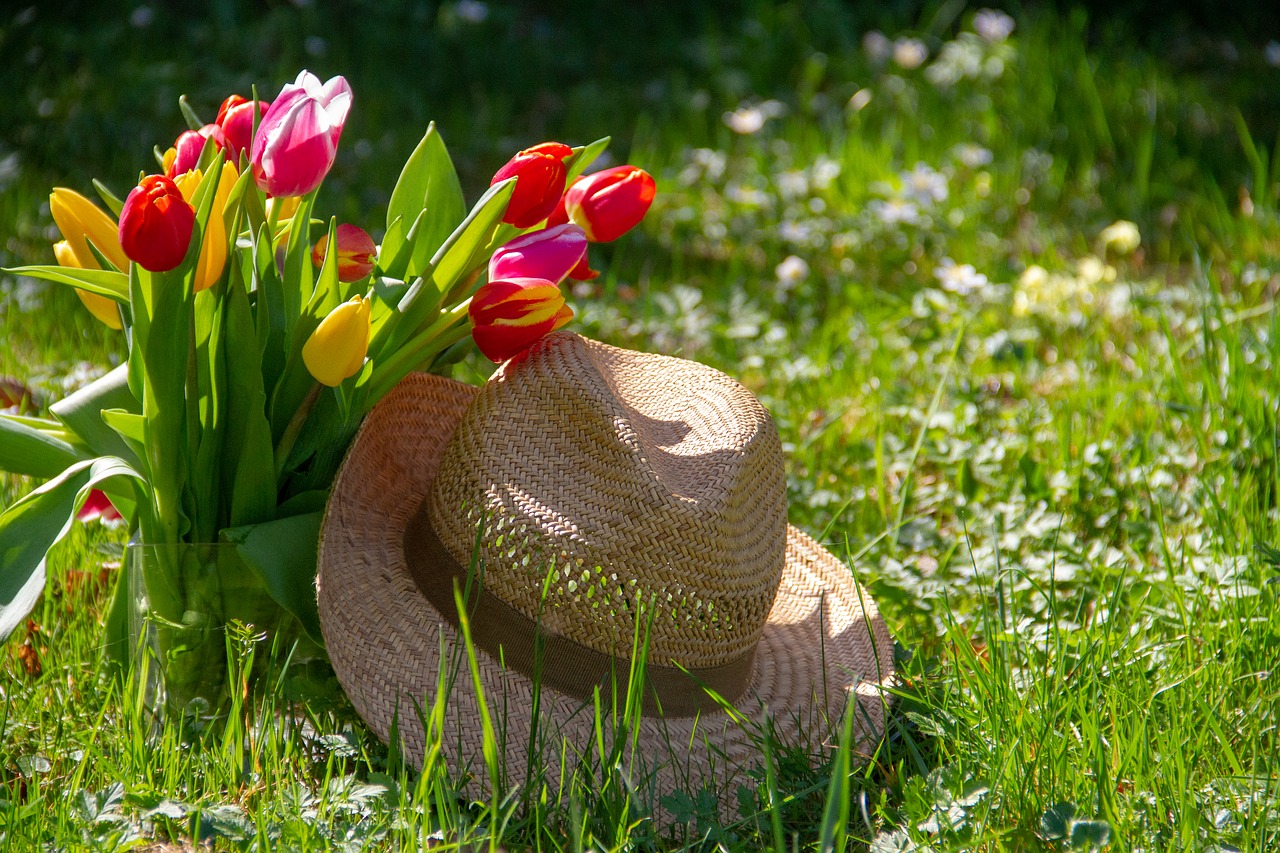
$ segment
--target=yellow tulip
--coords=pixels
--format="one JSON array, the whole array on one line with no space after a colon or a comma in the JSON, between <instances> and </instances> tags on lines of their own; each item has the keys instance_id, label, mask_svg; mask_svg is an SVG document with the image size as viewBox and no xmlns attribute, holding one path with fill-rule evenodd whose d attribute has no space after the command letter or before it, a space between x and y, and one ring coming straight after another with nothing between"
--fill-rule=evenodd
<instances>
[{"instance_id":1,"label":"yellow tulip","mask_svg":"<svg viewBox=\"0 0 1280 853\"><path fill-rule=\"evenodd\" d=\"M337 307L324 318L303 347L302 354L304 364L315 379L326 386L333 387L359 372L364 362L369 342L371 323L370 303L368 298L359 295Z\"/></svg>"},{"instance_id":2,"label":"yellow tulip","mask_svg":"<svg viewBox=\"0 0 1280 853\"><path fill-rule=\"evenodd\" d=\"M93 315L110 328L117 330L122 329L122 323L116 303L110 298L76 288L75 292L85 306ZM60 266L71 268L82 268L71 245L66 239L54 244L54 254ZM98 268L96 261L91 268Z\"/></svg>"},{"instance_id":3,"label":"yellow tulip","mask_svg":"<svg viewBox=\"0 0 1280 853\"><path fill-rule=\"evenodd\" d=\"M213 206L203 239L196 274L194 290L198 292L212 286L220 277L226 264L228 252L228 242L225 223L223 215L232 190L238 178L235 166L229 162L224 162ZM194 204L194 196L204 176L202 170L195 169L173 179L188 203Z\"/></svg>"},{"instance_id":4,"label":"yellow tulip","mask_svg":"<svg viewBox=\"0 0 1280 853\"><path fill-rule=\"evenodd\" d=\"M86 269L99 269L100 265L86 242L90 241L118 270L128 271L129 261L120 244L117 223L87 198L76 191L65 188L55 188L50 195L50 208L53 218L75 258L75 267Z\"/></svg>"}]
</instances>

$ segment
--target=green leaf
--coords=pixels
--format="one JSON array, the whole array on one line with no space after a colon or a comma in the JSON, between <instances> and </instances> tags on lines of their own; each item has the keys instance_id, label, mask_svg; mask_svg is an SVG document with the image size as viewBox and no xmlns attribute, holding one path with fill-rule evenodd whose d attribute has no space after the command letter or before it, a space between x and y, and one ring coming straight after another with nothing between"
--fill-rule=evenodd
<instances>
[{"instance_id":1,"label":"green leaf","mask_svg":"<svg viewBox=\"0 0 1280 853\"><path fill-rule=\"evenodd\" d=\"M1072 802L1060 802L1047 809L1043 814L1041 820L1042 835L1048 840L1066 839L1069 834L1070 825L1074 818L1076 807Z\"/></svg>"},{"instance_id":2,"label":"green leaf","mask_svg":"<svg viewBox=\"0 0 1280 853\"><path fill-rule=\"evenodd\" d=\"M71 465L88 458L84 452L45 431L0 414L0 469L13 473L45 479L53 477Z\"/></svg>"},{"instance_id":3,"label":"green leaf","mask_svg":"<svg viewBox=\"0 0 1280 853\"><path fill-rule=\"evenodd\" d=\"M118 219L123 208L123 201L116 196L103 182L95 178L92 183L99 196L110 212L112 216Z\"/></svg>"},{"instance_id":4,"label":"green leaf","mask_svg":"<svg viewBox=\"0 0 1280 853\"><path fill-rule=\"evenodd\" d=\"M446 147L435 125L431 122L424 136L407 161L392 193L387 212L388 232L395 219L415 223L412 255L403 275L396 278L409 278L419 274L427 267L428 262L466 214L466 204L458 177ZM426 218L420 224L415 221L424 213ZM389 251L394 255L399 250L398 245Z\"/></svg>"},{"instance_id":5,"label":"green leaf","mask_svg":"<svg viewBox=\"0 0 1280 853\"><path fill-rule=\"evenodd\" d=\"M1079 850L1084 849L1089 850L1101 848L1109 844L1111 829L1109 823L1105 821L1081 821L1072 822L1069 842L1071 848Z\"/></svg>"},{"instance_id":6,"label":"green leaf","mask_svg":"<svg viewBox=\"0 0 1280 853\"><path fill-rule=\"evenodd\" d=\"M198 131L205 124L195 112L185 94L179 97L179 104L180 110L190 129Z\"/></svg>"},{"instance_id":7,"label":"green leaf","mask_svg":"<svg viewBox=\"0 0 1280 853\"><path fill-rule=\"evenodd\" d=\"M410 286L371 343L369 356L376 361L390 356L405 342L434 321L440 305L440 297L454 288L459 278L475 269L476 260L487 246L499 224L515 187L515 180L511 179L491 187L479 200L467 217L449 237L432 260L433 271L430 278L420 278Z\"/></svg>"},{"instance_id":8,"label":"green leaf","mask_svg":"<svg viewBox=\"0 0 1280 853\"><path fill-rule=\"evenodd\" d=\"M566 161L567 171L567 177L566 186L570 184L588 168L608 147L612 138L606 136L587 145L574 149L574 155Z\"/></svg>"},{"instance_id":9,"label":"green leaf","mask_svg":"<svg viewBox=\"0 0 1280 853\"><path fill-rule=\"evenodd\" d=\"M140 458L145 454L145 422L141 414L126 412L115 408L101 411L101 417L104 423L123 440L133 456Z\"/></svg>"},{"instance_id":10,"label":"green leaf","mask_svg":"<svg viewBox=\"0 0 1280 853\"><path fill-rule=\"evenodd\" d=\"M17 275L24 275L68 285L122 302L128 302L128 276L124 273L113 270L98 270L73 268L54 265L30 265L6 269L3 271Z\"/></svg>"},{"instance_id":11,"label":"green leaf","mask_svg":"<svg viewBox=\"0 0 1280 853\"><path fill-rule=\"evenodd\" d=\"M264 388L260 354L255 346L237 345L226 349L226 372L228 401L225 449L227 456L221 471L223 493L230 495L227 524L233 526L265 520L275 512L276 494L271 428L266 415L266 396ZM252 341L254 334L254 322L248 296L240 287L228 290L225 317L227 337L233 341Z\"/></svg>"},{"instance_id":12,"label":"green leaf","mask_svg":"<svg viewBox=\"0 0 1280 853\"><path fill-rule=\"evenodd\" d=\"M139 414L142 408L128 386L128 365L121 365L93 382L50 406L51 413L79 438L93 454L100 456L119 456L139 468L140 458L118 434L103 421L102 411L112 409Z\"/></svg>"},{"instance_id":13,"label":"green leaf","mask_svg":"<svg viewBox=\"0 0 1280 853\"><path fill-rule=\"evenodd\" d=\"M482 256L487 249L501 221L515 187L515 179L510 179L492 187L482 196L466 219L451 235L432 260L433 273L432 280L440 293L446 294L446 302L459 282L488 259Z\"/></svg>"},{"instance_id":14,"label":"green leaf","mask_svg":"<svg viewBox=\"0 0 1280 853\"><path fill-rule=\"evenodd\" d=\"M303 515L295 515L263 523L229 528L221 533L227 541L235 543L243 560L259 577L276 603L296 617L308 635L319 644L323 642L315 596L315 581L318 541L323 512L314 512Z\"/></svg>"},{"instance_id":15,"label":"green leaf","mask_svg":"<svg viewBox=\"0 0 1280 853\"><path fill-rule=\"evenodd\" d=\"M145 482L137 472L120 459L105 457L75 463L55 478L17 501L0 514L0 642L4 641L33 609L45 584L45 560L48 550L64 536L91 489L104 487L117 478L128 478L141 500L145 495Z\"/></svg>"}]
</instances>

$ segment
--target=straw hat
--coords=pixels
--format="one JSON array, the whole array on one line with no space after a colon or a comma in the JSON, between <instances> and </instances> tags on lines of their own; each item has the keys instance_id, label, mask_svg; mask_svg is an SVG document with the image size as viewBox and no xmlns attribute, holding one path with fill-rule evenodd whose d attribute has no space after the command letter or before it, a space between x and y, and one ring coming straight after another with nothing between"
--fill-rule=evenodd
<instances>
[{"instance_id":1,"label":"straw hat","mask_svg":"<svg viewBox=\"0 0 1280 853\"><path fill-rule=\"evenodd\" d=\"M668 792L714 786L723 808L764 761L760 741L767 729L778 742L816 749L833 746L846 706L855 714L856 754L866 754L880 737L893 665L892 641L870 597L860 590L847 566L786 521L783 456L773 420L750 392L715 369L686 360L623 350L558 331L502 366L482 389L433 375L410 375L370 412L335 481L322 530L318 566L318 607L331 664L359 713L385 741L394 728L407 758L420 766L428 744L436 745L478 798L490 788L477 683L488 707L505 777L518 784L531 766L552 784L581 763L600 774L595 725L604 718L605 737L636 735L622 762L628 784L654 804ZM619 723L635 658L646 661L637 719ZM455 601L464 601L477 665L473 674L465 650ZM448 699L434 705L442 684Z\"/></svg>"}]
</instances>

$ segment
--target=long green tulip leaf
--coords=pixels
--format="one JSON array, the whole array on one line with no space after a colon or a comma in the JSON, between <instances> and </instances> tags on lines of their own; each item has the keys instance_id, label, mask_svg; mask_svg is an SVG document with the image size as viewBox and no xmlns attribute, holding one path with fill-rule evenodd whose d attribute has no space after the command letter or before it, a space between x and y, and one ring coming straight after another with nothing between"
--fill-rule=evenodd
<instances>
[{"instance_id":1,"label":"long green tulip leaf","mask_svg":"<svg viewBox=\"0 0 1280 853\"><path fill-rule=\"evenodd\" d=\"M128 366L121 365L93 382L50 406L51 413L70 430L97 456L119 456L138 468L140 457L117 433L103 421L102 412L111 408L141 415L141 405L128 387Z\"/></svg>"},{"instance_id":2,"label":"long green tulip leaf","mask_svg":"<svg viewBox=\"0 0 1280 853\"><path fill-rule=\"evenodd\" d=\"M266 402L260 354L256 347L239 345L225 348L227 389L226 430L224 446L227 455L220 473L224 494L230 494L227 525L236 526L269 519L275 510L276 496L271 428L266 415ZM230 341L248 341L254 337L254 322L248 295L241 287L229 288L224 316L227 336Z\"/></svg>"},{"instance_id":3,"label":"long green tulip leaf","mask_svg":"<svg viewBox=\"0 0 1280 853\"><path fill-rule=\"evenodd\" d=\"M319 534L323 512L313 512L301 515L294 515L268 522L225 529L222 534L226 540L236 544L242 558L260 578L271 596L280 606L294 615L308 635L319 644L323 642L315 595L315 575Z\"/></svg>"},{"instance_id":4,"label":"long green tulip leaf","mask_svg":"<svg viewBox=\"0 0 1280 853\"><path fill-rule=\"evenodd\" d=\"M45 584L45 560L48 552L69 530L76 514L93 488L104 488L120 477L131 481L140 501L145 497L143 477L121 459L105 457L77 462L52 480L18 500L0 514L0 642L5 641L33 609Z\"/></svg>"},{"instance_id":5,"label":"long green tulip leaf","mask_svg":"<svg viewBox=\"0 0 1280 853\"><path fill-rule=\"evenodd\" d=\"M86 454L67 442L40 429L0 414L0 469L13 473L45 479L53 477L71 465L88 458Z\"/></svg>"},{"instance_id":6,"label":"long green tulip leaf","mask_svg":"<svg viewBox=\"0 0 1280 853\"><path fill-rule=\"evenodd\" d=\"M126 302L128 298L128 278L127 274L113 270L82 269L52 265L29 265L12 268L7 268L3 271L17 275L24 275L67 285L112 299L118 302Z\"/></svg>"},{"instance_id":7,"label":"long green tulip leaf","mask_svg":"<svg viewBox=\"0 0 1280 853\"><path fill-rule=\"evenodd\" d=\"M432 257L452 232L455 225L466 213L466 205L460 182L448 151L435 125L431 122L424 136L407 161L392 193L387 212L388 227L397 217L407 223L416 221L423 211L427 216L415 231L412 254L408 266L398 278L408 278L421 274Z\"/></svg>"}]
</instances>

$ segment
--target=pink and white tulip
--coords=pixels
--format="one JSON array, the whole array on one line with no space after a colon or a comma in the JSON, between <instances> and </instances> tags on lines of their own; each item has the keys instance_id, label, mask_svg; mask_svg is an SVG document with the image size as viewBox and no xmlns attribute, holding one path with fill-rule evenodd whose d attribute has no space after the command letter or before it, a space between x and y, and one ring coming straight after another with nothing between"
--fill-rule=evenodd
<instances>
[{"instance_id":1,"label":"pink and white tulip","mask_svg":"<svg viewBox=\"0 0 1280 853\"><path fill-rule=\"evenodd\" d=\"M305 196L318 187L333 165L339 140L352 103L352 92L345 79L339 75L323 83L313 74L303 70L293 84L286 85L262 119L253 142L250 160L255 181L264 192L273 197Z\"/></svg>"}]
</instances>

